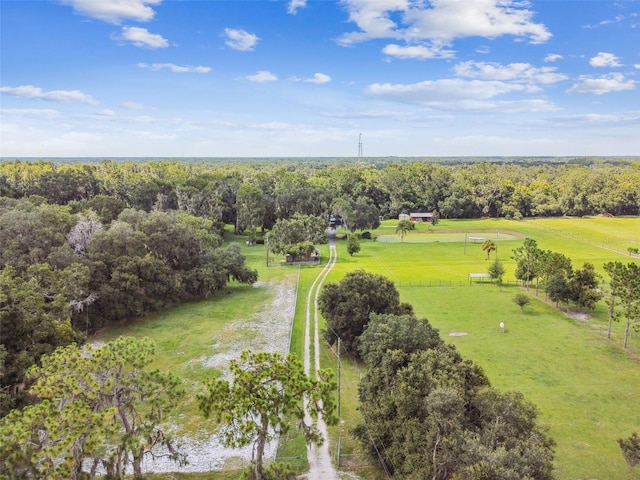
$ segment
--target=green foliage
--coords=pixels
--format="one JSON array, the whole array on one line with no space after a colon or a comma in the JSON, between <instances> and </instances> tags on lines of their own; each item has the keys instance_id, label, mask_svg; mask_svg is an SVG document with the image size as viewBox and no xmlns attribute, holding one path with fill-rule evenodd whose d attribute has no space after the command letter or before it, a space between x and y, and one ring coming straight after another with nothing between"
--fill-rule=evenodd
<instances>
[{"instance_id":1,"label":"green foliage","mask_svg":"<svg viewBox=\"0 0 640 480\"><path fill-rule=\"evenodd\" d=\"M503 278L505 274L505 268L501 261L496 258L490 265L487 271L491 278L497 280L497 284L502 284Z\"/></svg>"},{"instance_id":2,"label":"green foliage","mask_svg":"<svg viewBox=\"0 0 640 480\"><path fill-rule=\"evenodd\" d=\"M266 206L263 192L257 186L247 183L243 183L238 189L236 196L236 208L237 214L236 229L239 234L246 230L253 231L258 227L263 226L264 222L264 218L266 211Z\"/></svg>"},{"instance_id":3,"label":"green foliage","mask_svg":"<svg viewBox=\"0 0 640 480\"><path fill-rule=\"evenodd\" d=\"M631 263L624 265L620 262L609 262L604 265L605 271L611 276L610 289L608 300L609 326L609 332L610 332L612 320L617 319L619 314L626 318L626 322L623 347L627 347L630 329L640 330L640 266L635 263ZM618 305L621 307L619 313L615 310Z\"/></svg>"},{"instance_id":4,"label":"green foliage","mask_svg":"<svg viewBox=\"0 0 640 480\"><path fill-rule=\"evenodd\" d=\"M383 461L385 470L400 478L432 478L445 480L451 478L519 478L552 479L554 442L536 425L536 408L518 393L503 393L491 388L486 377L480 368L469 361L463 360L454 347L441 344L430 349L408 353L401 349L387 350L361 381L360 398L364 424L353 430L373 461Z\"/></svg>"},{"instance_id":5,"label":"green foliage","mask_svg":"<svg viewBox=\"0 0 640 480\"><path fill-rule=\"evenodd\" d=\"M512 259L516 260L517 264L515 274L516 278L523 281L527 285L533 280L540 276L542 252L537 245L537 241L531 238L525 238L523 245L513 250L513 255Z\"/></svg>"},{"instance_id":6,"label":"green foliage","mask_svg":"<svg viewBox=\"0 0 640 480\"><path fill-rule=\"evenodd\" d=\"M348 238L347 251L350 256L352 256L356 253L358 253L361 249L360 242L357 236L352 234Z\"/></svg>"},{"instance_id":7,"label":"green foliage","mask_svg":"<svg viewBox=\"0 0 640 480\"><path fill-rule=\"evenodd\" d=\"M591 309L595 309L596 303L602 298L602 294L600 290L600 277L595 271L593 264L586 262L581 269L574 271L569 280L569 284L570 298L577 306Z\"/></svg>"},{"instance_id":8,"label":"green foliage","mask_svg":"<svg viewBox=\"0 0 640 480\"><path fill-rule=\"evenodd\" d=\"M415 352L438 347L444 344L438 331L432 327L426 318L421 319L412 314L400 315L371 313L369 322L359 338L358 349L361 357L370 368L375 367L384 358L384 354L391 349L401 351L408 356Z\"/></svg>"},{"instance_id":9,"label":"green foliage","mask_svg":"<svg viewBox=\"0 0 640 480\"><path fill-rule=\"evenodd\" d=\"M348 272L339 283L329 283L324 285L318 300L319 309L326 321L327 328L324 333L325 338L331 346L336 343L339 337L345 350L357 356L358 338L362 333L370 318L370 313L391 313L396 314L411 313L412 309L410 305L400 303L398 293L393 282L381 275L371 274L361 270Z\"/></svg>"},{"instance_id":10,"label":"green foliage","mask_svg":"<svg viewBox=\"0 0 640 480\"><path fill-rule=\"evenodd\" d=\"M210 380L207 384L207 393L198 395L200 409L206 417L213 416L222 426L220 433L223 443L228 446L237 447L254 444L255 465L253 479L260 480L267 478L263 466L264 449L267 441L287 432L292 418L300 424L307 443L322 443L322 436L315 425L306 423L306 415L313 417L322 414L328 425L337 423L333 393L336 386L332 372L323 370L318 372L319 380L311 380L304 372L304 368L295 355L289 355L286 359L276 353L253 353L244 350L239 361L232 360L229 367L233 376L232 384L222 379Z\"/></svg>"},{"instance_id":11,"label":"green foliage","mask_svg":"<svg viewBox=\"0 0 640 480\"><path fill-rule=\"evenodd\" d=\"M409 220L400 220L397 225L396 228L396 233L399 233L402 241L407 233L410 231L415 230L415 223Z\"/></svg>"},{"instance_id":12,"label":"green foliage","mask_svg":"<svg viewBox=\"0 0 640 480\"><path fill-rule=\"evenodd\" d=\"M327 226L325 220L321 217L307 215L295 214L292 218L287 220L283 219L278 220L271 231L268 235L268 247L273 253L280 254L291 255L295 257L299 253L301 244L308 245L314 245L320 243L326 243L326 230Z\"/></svg>"},{"instance_id":13,"label":"green foliage","mask_svg":"<svg viewBox=\"0 0 640 480\"><path fill-rule=\"evenodd\" d=\"M522 312L524 308L524 307L530 304L531 302L531 298L527 295L523 293L517 293L513 299L513 300L520 308Z\"/></svg>"},{"instance_id":14,"label":"green foliage","mask_svg":"<svg viewBox=\"0 0 640 480\"><path fill-rule=\"evenodd\" d=\"M82 340L82 336L73 329L71 322L71 301L82 301L83 293L87 288L89 273L87 268L76 264L62 270L54 270L47 264L37 264L30 266L22 277L12 266L0 270L0 335L2 346L2 354L0 360L0 417L16 406L22 406L28 399L22 387L25 381L25 373L28 368L39 361L42 355L50 353L57 347Z\"/></svg>"},{"instance_id":15,"label":"green foliage","mask_svg":"<svg viewBox=\"0 0 640 480\"><path fill-rule=\"evenodd\" d=\"M176 406L183 393L179 379L173 375L147 369L154 352L154 345L147 340L137 340L130 337L123 337L99 347L86 346L82 349L75 345L59 348L49 355L42 357L40 367L32 367L27 374L35 381L29 392L41 402L12 412L0 421L0 432L5 440L0 447L0 467L9 474L8 479L32 475L45 479L68 478L96 478L96 469L99 465L112 477L122 478L128 466L132 467L135 478L142 478L141 463L144 456L150 454L167 456L178 463L184 462L184 457L174 447L168 432L162 429L162 422L166 414ZM89 474L83 473L83 466L89 468Z\"/></svg>"}]
</instances>

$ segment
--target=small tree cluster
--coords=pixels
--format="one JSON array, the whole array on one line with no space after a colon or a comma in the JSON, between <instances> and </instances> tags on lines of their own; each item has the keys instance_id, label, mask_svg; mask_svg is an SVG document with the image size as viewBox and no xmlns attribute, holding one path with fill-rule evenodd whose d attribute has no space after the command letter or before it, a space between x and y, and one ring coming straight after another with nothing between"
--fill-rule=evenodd
<instances>
[{"instance_id":1,"label":"small tree cluster","mask_svg":"<svg viewBox=\"0 0 640 480\"><path fill-rule=\"evenodd\" d=\"M512 258L516 260L516 278L521 279L528 289L532 281L536 279L536 293L538 287L538 283L541 279L545 287L545 294L557 304L573 302L577 307L594 309L598 300L602 297L599 284L600 277L591 263L586 262L581 269L574 270L570 259L561 253L541 250L534 239L527 238L522 246L514 249Z\"/></svg>"},{"instance_id":2,"label":"small tree cluster","mask_svg":"<svg viewBox=\"0 0 640 480\"><path fill-rule=\"evenodd\" d=\"M362 333L369 320L372 313L391 313L396 314L411 313L412 309L410 305L400 303L399 294L393 283L384 276L368 273L362 269L347 273L339 283L329 283L324 286L318 299L319 309L326 321L327 328L324 335L329 344L333 345L340 339L344 348L353 355L358 355L358 338Z\"/></svg>"},{"instance_id":3,"label":"small tree cluster","mask_svg":"<svg viewBox=\"0 0 640 480\"><path fill-rule=\"evenodd\" d=\"M274 253L278 254L291 255L294 259L298 258L302 255L308 255L315 249L315 245L319 243L326 243L326 223L324 219L318 216L295 214L292 218L278 220L268 235L268 248Z\"/></svg>"}]
</instances>

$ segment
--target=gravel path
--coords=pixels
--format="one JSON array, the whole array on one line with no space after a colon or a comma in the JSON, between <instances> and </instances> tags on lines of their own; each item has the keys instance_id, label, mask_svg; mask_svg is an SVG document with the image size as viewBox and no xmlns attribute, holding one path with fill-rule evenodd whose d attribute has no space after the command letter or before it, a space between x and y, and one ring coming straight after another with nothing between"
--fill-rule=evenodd
<instances>
[{"instance_id":1,"label":"gravel path","mask_svg":"<svg viewBox=\"0 0 640 480\"><path fill-rule=\"evenodd\" d=\"M321 286L327 276L335 264L337 257L337 253L334 236L329 237L330 256L329 260L323 269L313 282L307 297L304 346L304 365L305 371L309 376L311 372L311 319L313 314L314 371L317 372L320 368L320 356L319 323L317 302ZM308 449L307 455L309 464L309 471L306 475L307 480L339 480L339 476L332 463L329 451L329 439L326 424L320 414L317 420L317 426L324 439L324 443L320 447L312 446ZM305 419L307 423L311 423L311 418L307 415Z\"/></svg>"}]
</instances>

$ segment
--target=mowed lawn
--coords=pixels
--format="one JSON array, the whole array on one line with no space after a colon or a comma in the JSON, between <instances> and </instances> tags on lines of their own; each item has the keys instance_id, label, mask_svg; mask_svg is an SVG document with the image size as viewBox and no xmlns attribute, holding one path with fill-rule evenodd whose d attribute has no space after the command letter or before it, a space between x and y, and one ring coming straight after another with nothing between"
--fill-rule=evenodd
<instances>
[{"instance_id":1,"label":"mowed lawn","mask_svg":"<svg viewBox=\"0 0 640 480\"><path fill-rule=\"evenodd\" d=\"M628 470L616 440L640 429L640 333L631 334L629 351L620 349L623 325L614 323L614 340L606 339L607 310L602 302L589 318L576 320L544 302L544 292L528 291L533 303L522 310L512 301L516 293L527 291L515 284L512 250L522 244L522 240L498 240L498 256L507 269L504 287L475 281L469 286L468 273L485 273L489 263L480 245L461 242L436 240L438 228L446 232L443 238L455 230L489 238L501 230L517 232L535 239L540 249L558 251L572 258L574 267L579 268L586 262L591 262L608 279L601 266L608 261L640 261L598 246L606 230L609 245L625 246L630 239L640 237L640 219L553 219L549 227L547 219L519 222L500 220L443 221L436 227L421 225L410 236L425 235L425 242L384 243L362 240L362 251L353 257L346 255L346 241L339 245L339 261L328 281L338 281L347 271L360 268L386 276L397 284L402 300L411 303L419 316L427 317L446 341L455 344L464 356L472 359L482 366L494 386L506 390L518 390L539 407L540 421L556 441L556 475L561 480L626 478ZM344 418L343 433L358 422L356 414ZM393 222L387 222L374 233L383 234L394 233ZM343 387L343 395L356 391L353 380ZM335 365L335 356L327 355L327 366ZM506 322L506 332L501 334L498 323ZM348 378L357 378L356 371L342 374ZM593 237L589 237L589 225L595 225ZM349 399L346 406L352 414L354 409ZM580 238L571 234L573 228L580 232ZM462 336L450 336L450 333L467 333ZM342 368L354 369L345 361Z\"/></svg>"}]
</instances>

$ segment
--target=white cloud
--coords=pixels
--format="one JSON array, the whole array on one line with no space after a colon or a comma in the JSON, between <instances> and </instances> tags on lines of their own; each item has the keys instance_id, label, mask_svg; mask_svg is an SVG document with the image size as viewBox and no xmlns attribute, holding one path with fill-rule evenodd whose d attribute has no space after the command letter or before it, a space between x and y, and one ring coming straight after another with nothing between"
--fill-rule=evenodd
<instances>
[{"instance_id":1,"label":"white cloud","mask_svg":"<svg viewBox=\"0 0 640 480\"><path fill-rule=\"evenodd\" d=\"M525 91L527 87L519 84L496 81L467 80L459 79L441 79L433 81L430 80L412 84L373 84L368 86L365 91L368 96L405 103L416 104L428 104L432 102L441 102L444 98L448 102L460 100L469 100L488 99L499 95L517 91Z\"/></svg>"},{"instance_id":2,"label":"white cloud","mask_svg":"<svg viewBox=\"0 0 640 480\"><path fill-rule=\"evenodd\" d=\"M0 109L0 113L4 116L15 115L20 116L41 118L50 120L51 119L59 118L62 115L57 110L49 109Z\"/></svg>"},{"instance_id":3,"label":"white cloud","mask_svg":"<svg viewBox=\"0 0 640 480\"><path fill-rule=\"evenodd\" d=\"M70 6L79 14L104 21L109 23L118 24L125 20L131 20L144 22L151 20L156 12L148 6L161 4L161 0L100 0L96 1L84 0L62 0L63 4Z\"/></svg>"},{"instance_id":4,"label":"white cloud","mask_svg":"<svg viewBox=\"0 0 640 480\"><path fill-rule=\"evenodd\" d=\"M640 69L640 64L635 64L633 65L635 69Z\"/></svg>"},{"instance_id":5,"label":"white cloud","mask_svg":"<svg viewBox=\"0 0 640 480\"><path fill-rule=\"evenodd\" d=\"M474 50L478 53L483 54L487 54L491 52L491 48L487 45L482 45L477 48Z\"/></svg>"},{"instance_id":6,"label":"white cloud","mask_svg":"<svg viewBox=\"0 0 640 480\"><path fill-rule=\"evenodd\" d=\"M144 105L137 102L130 101L126 101L121 103L121 106L126 109L131 110L140 110L145 108Z\"/></svg>"},{"instance_id":7,"label":"white cloud","mask_svg":"<svg viewBox=\"0 0 640 480\"><path fill-rule=\"evenodd\" d=\"M304 8L305 8L307 3L306 0L290 0L288 5L287 12L290 14L296 14L299 9Z\"/></svg>"},{"instance_id":8,"label":"white cloud","mask_svg":"<svg viewBox=\"0 0 640 480\"><path fill-rule=\"evenodd\" d=\"M225 44L234 50L243 51L253 51L255 47L260 39L259 37L244 30L239 29L225 28L225 35L226 37Z\"/></svg>"},{"instance_id":9,"label":"white cloud","mask_svg":"<svg viewBox=\"0 0 640 480\"><path fill-rule=\"evenodd\" d=\"M389 44L383 48L382 52L387 55L402 59L407 59L411 58L416 59L445 58L453 58L455 55L454 51L444 49L444 45L422 45L402 46L395 44Z\"/></svg>"},{"instance_id":10,"label":"white cloud","mask_svg":"<svg viewBox=\"0 0 640 480\"><path fill-rule=\"evenodd\" d=\"M562 60L564 57L562 55L558 54L549 54L544 58L544 62L548 63L550 62L554 62L560 60Z\"/></svg>"},{"instance_id":11,"label":"white cloud","mask_svg":"<svg viewBox=\"0 0 640 480\"><path fill-rule=\"evenodd\" d=\"M55 90L46 92L40 88L32 85L22 85L24 86L12 87L1 87L0 92L20 97L46 100L66 103L77 102L91 104L97 104L99 103L89 95L85 94L78 90Z\"/></svg>"},{"instance_id":12,"label":"white cloud","mask_svg":"<svg viewBox=\"0 0 640 480\"><path fill-rule=\"evenodd\" d=\"M613 114L585 114L569 115L552 118L547 120L553 124L569 125L576 127L582 127L586 126L593 127L598 127L610 125L640 125L640 112L621 112Z\"/></svg>"},{"instance_id":13,"label":"white cloud","mask_svg":"<svg viewBox=\"0 0 640 480\"><path fill-rule=\"evenodd\" d=\"M158 71L163 69L167 69L174 73L207 73L211 71L211 67L185 65L181 66L170 63L153 63L155 64L137 63L138 68L149 69L154 71Z\"/></svg>"},{"instance_id":14,"label":"white cloud","mask_svg":"<svg viewBox=\"0 0 640 480\"><path fill-rule=\"evenodd\" d=\"M631 80L625 80L624 76L620 73L614 73L602 76L595 78L587 76L580 76L579 81L566 91L568 94L583 93L599 95L612 92L619 91L631 90L635 89L635 81Z\"/></svg>"},{"instance_id":15,"label":"white cloud","mask_svg":"<svg viewBox=\"0 0 640 480\"><path fill-rule=\"evenodd\" d=\"M528 37L532 43L544 43L552 36L543 24L532 22L533 12L526 8L527 3L513 0L478 0L470 1L448 0L431 0L431 2L411 2L407 0L381 0L377 1L343 0L351 21L357 24L360 30L348 33L339 38L339 44L348 45L368 40L383 38L402 39L410 43L427 40L431 41L436 45L446 45L458 38L477 36L488 38L494 38L504 35L512 35L518 37Z\"/></svg>"},{"instance_id":16,"label":"white cloud","mask_svg":"<svg viewBox=\"0 0 640 480\"><path fill-rule=\"evenodd\" d=\"M313 77L305 79L302 81L309 83L319 84L323 84L331 82L331 77L328 75L321 73L317 72L319 73L315 73Z\"/></svg>"},{"instance_id":17,"label":"white cloud","mask_svg":"<svg viewBox=\"0 0 640 480\"><path fill-rule=\"evenodd\" d=\"M97 112L96 113L97 116L102 117L114 117L116 114L113 110L109 109L104 109Z\"/></svg>"},{"instance_id":18,"label":"white cloud","mask_svg":"<svg viewBox=\"0 0 640 480\"><path fill-rule=\"evenodd\" d=\"M257 71L256 74L246 76L245 78L250 81L255 82L262 83L260 82L276 81L278 80L277 76L276 76L270 72L266 71Z\"/></svg>"},{"instance_id":19,"label":"white cloud","mask_svg":"<svg viewBox=\"0 0 640 480\"><path fill-rule=\"evenodd\" d=\"M156 48L165 48L169 46L168 41L160 35L151 33L147 29L139 27L123 27L121 35L116 39L132 42L135 46L155 49Z\"/></svg>"},{"instance_id":20,"label":"white cloud","mask_svg":"<svg viewBox=\"0 0 640 480\"><path fill-rule=\"evenodd\" d=\"M616 55L609 53L603 52L599 52L596 56L591 58L589 62L591 66L598 67L616 67L621 66L619 59Z\"/></svg>"},{"instance_id":21,"label":"white cloud","mask_svg":"<svg viewBox=\"0 0 640 480\"><path fill-rule=\"evenodd\" d=\"M567 79L566 75L557 73L555 67L544 67L538 68L526 63L515 63L504 65L492 62L478 62L468 61L457 64L454 68L455 73L459 76L484 80L494 80L524 82L530 82L544 84L552 84Z\"/></svg>"},{"instance_id":22,"label":"white cloud","mask_svg":"<svg viewBox=\"0 0 640 480\"><path fill-rule=\"evenodd\" d=\"M499 101L475 100L437 101L429 102L427 105L432 108L452 112L458 112L480 114L511 114L529 112L547 112L560 110L557 106L543 99L527 99L523 100Z\"/></svg>"}]
</instances>

